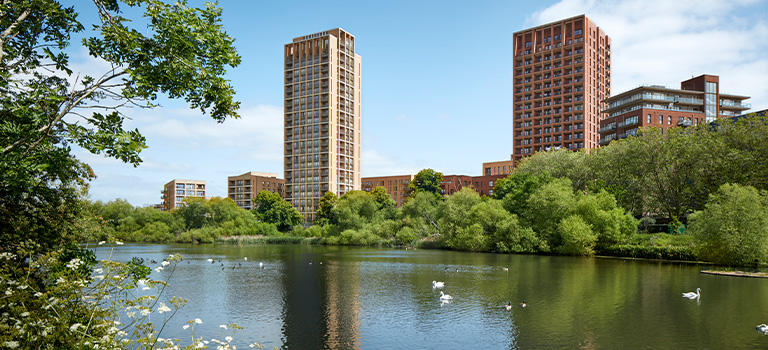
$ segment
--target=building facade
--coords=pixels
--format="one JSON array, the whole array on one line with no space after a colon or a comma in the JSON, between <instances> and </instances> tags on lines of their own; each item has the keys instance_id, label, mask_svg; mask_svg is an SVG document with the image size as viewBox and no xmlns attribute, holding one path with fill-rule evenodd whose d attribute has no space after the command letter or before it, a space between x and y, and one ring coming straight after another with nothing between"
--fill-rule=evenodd
<instances>
[{"instance_id":1,"label":"building facade","mask_svg":"<svg viewBox=\"0 0 768 350\"><path fill-rule=\"evenodd\" d=\"M482 164L482 170L481 174L486 175L508 175L511 173L514 166L514 159L504 161L486 162Z\"/></svg>"},{"instance_id":2,"label":"building facade","mask_svg":"<svg viewBox=\"0 0 768 350\"><path fill-rule=\"evenodd\" d=\"M750 105L742 102L750 97L720 93L719 77L711 75L702 75L682 82L680 90L656 85L639 87L611 97L605 100L606 108L603 110L607 116L603 119L599 130L600 136L600 145L605 145L616 139L620 139L636 135L641 128L650 127L656 127L664 129L677 126L688 126L711 122L719 118L728 118L736 116L749 109Z\"/></svg>"},{"instance_id":3,"label":"building facade","mask_svg":"<svg viewBox=\"0 0 768 350\"><path fill-rule=\"evenodd\" d=\"M413 180L413 175L396 175L394 176L368 177L361 178L362 190L370 193L376 186L381 186L385 188L395 202L397 207L403 206L408 196L407 194L408 184Z\"/></svg>"},{"instance_id":4,"label":"building facade","mask_svg":"<svg viewBox=\"0 0 768 350\"><path fill-rule=\"evenodd\" d=\"M344 30L338 28L295 38L284 46L284 97L284 158L285 198L310 222L314 220L314 213L322 196L329 191L339 196L347 192L360 189L361 123L361 57L355 53L355 37Z\"/></svg>"},{"instance_id":5,"label":"building facade","mask_svg":"<svg viewBox=\"0 0 768 350\"><path fill-rule=\"evenodd\" d=\"M500 175L483 175L479 176L457 175L444 175L443 180L440 185L441 189L441 194L446 195L452 195L465 187L470 187L482 196L491 196L497 180L504 178L508 175L498 174Z\"/></svg>"},{"instance_id":6,"label":"building facade","mask_svg":"<svg viewBox=\"0 0 768 350\"><path fill-rule=\"evenodd\" d=\"M283 198L285 198L285 189L284 191L285 181L278 178L278 173L248 172L241 175L228 177L228 196L240 207L248 210L252 209L253 205L252 201L258 193L264 190L279 194Z\"/></svg>"},{"instance_id":7,"label":"building facade","mask_svg":"<svg viewBox=\"0 0 768 350\"><path fill-rule=\"evenodd\" d=\"M164 185L161 198L162 199L161 210L167 211L184 206L183 200L188 197L206 197L206 181L198 180L190 180L174 179Z\"/></svg>"},{"instance_id":8,"label":"building facade","mask_svg":"<svg viewBox=\"0 0 768 350\"><path fill-rule=\"evenodd\" d=\"M598 131L603 99L610 96L611 82L611 40L595 23L582 15L516 32L514 36L514 112L513 129L514 151L513 158L515 162L536 152L564 147L572 150L597 148L599 140Z\"/></svg>"}]
</instances>

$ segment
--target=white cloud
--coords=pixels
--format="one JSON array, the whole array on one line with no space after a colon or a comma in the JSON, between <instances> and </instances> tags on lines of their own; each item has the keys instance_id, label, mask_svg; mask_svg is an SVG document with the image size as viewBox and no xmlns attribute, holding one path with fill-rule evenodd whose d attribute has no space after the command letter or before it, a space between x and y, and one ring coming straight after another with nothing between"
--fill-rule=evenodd
<instances>
[{"instance_id":1,"label":"white cloud","mask_svg":"<svg viewBox=\"0 0 768 350\"><path fill-rule=\"evenodd\" d=\"M425 166L418 164L414 164L400 160L393 159L390 155L380 153L374 150L363 149L362 154L361 173L363 177L401 175L415 174Z\"/></svg>"},{"instance_id":2,"label":"white cloud","mask_svg":"<svg viewBox=\"0 0 768 350\"><path fill-rule=\"evenodd\" d=\"M760 2L755 0L731 1L706 0L697 1L635 0L616 1L610 0L564 0L529 16L527 26L539 25L582 14L591 19L611 37L612 49L612 93L617 94L643 84L655 84L678 88L681 81L703 74L719 75L722 90L730 93L751 96L746 102L752 103L754 109L768 109L768 88L760 78L768 76L768 30L764 8L762 16L752 8L744 8Z\"/></svg>"}]
</instances>

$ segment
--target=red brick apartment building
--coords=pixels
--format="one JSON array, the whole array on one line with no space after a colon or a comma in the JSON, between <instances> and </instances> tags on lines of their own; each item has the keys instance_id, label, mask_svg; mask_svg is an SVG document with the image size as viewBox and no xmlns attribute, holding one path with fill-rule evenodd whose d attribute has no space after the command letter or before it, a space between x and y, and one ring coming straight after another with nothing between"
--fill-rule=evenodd
<instances>
[{"instance_id":1,"label":"red brick apartment building","mask_svg":"<svg viewBox=\"0 0 768 350\"><path fill-rule=\"evenodd\" d=\"M749 109L750 105L742 102L750 97L722 93L720 89L719 77L712 75L702 75L682 82L679 90L656 85L639 87L611 97L604 100L607 107L603 110L608 116L601 121L599 132L600 136L600 145L604 145L616 139L620 139L637 134L638 130L645 127L659 127L665 130L670 127L696 125L713 121L719 118L728 118L736 116Z\"/></svg>"},{"instance_id":2,"label":"red brick apartment building","mask_svg":"<svg viewBox=\"0 0 768 350\"><path fill-rule=\"evenodd\" d=\"M285 198L285 180L278 178L276 173L248 172L241 175L228 177L228 197L235 201L236 205L247 210L252 210L252 200L263 190L267 190L274 193L278 193L283 198Z\"/></svg>"},{"instance_id":3,"label":"red brick apartment building","mask_svg":"<svg viewBox=\"0 0 768 350\"><path fill-rule=\"evenodd\" d=\"M407 198L407 192L408 184L413 180L413 175L397 175L393 176L369 177L361 177L362 191L371 192L375 187L380 186L384 187L390 195L392 199L396 202L396 206L400 208Z\"/></svg>"},{"instance_id":4,"label":"red brick apartment building","mask_svg":"<svg viewBox=\"0 0 768 350\"><path fill-rule=\"evenodd\" d=\"M482 196L492 196L496 181L507 176L503 174L499 174L497 175L467 176L468 175L443 175L443 182L440 183L442 195L452 195L465 187L472 187L476 192Z\"/></svg>"},{"instance_id":5,"label":"red brick apartment building","mask_svg":"<svg viewBox=\"0 0 768 350\"><path fill-rule=\"evenodd\" d=\"M599 27L585 16L581 15L514 33L514 112L513 129L514 151L512 158L516 162L539 151L564 147L573 150L598 148L600 117L603 100L610 96L611 40Z\"/></svg>"}]
</instances>

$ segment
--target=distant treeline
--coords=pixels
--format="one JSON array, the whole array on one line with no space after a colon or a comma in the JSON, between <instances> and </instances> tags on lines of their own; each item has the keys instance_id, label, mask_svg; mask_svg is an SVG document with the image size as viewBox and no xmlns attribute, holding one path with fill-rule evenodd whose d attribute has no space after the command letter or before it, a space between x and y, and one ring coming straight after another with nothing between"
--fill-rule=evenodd
<instances>
[{"instance_id":1,"label":"distant treeline","mask_svg":"<svg viewBox=\"0 0 768 350\"><path fill-rule=\"evenodd\" d=\"M430 169L421 170L409 187L410 197L400 209L381 186L370 192L352 191L339 198L329 192L321 199L314 225L303 229L296 210L274 194L263 192L255 199L255 210L251 212L239 208L229 199L189 199L186 206L170 212L161 212L151 208L134 208L122 200L92 204L93 211L103 224L99 234L131 241L169 242L212 242L222 236L319 237L326 244L373 245L405 245L473 251L583 255L596 254L680 260L703 260L732 265L763 264L768 256L768 151L768 124L764 117L751 117L698 127L643 130L639 136L616 141L589 153L563 150L539 152L523 160L510 176L497 182L492 197L482 197L468 187L445 198L437 193L443 175ZM665 223L673 234L646 234L657 220Z\"/></svg>"}]
</instances>

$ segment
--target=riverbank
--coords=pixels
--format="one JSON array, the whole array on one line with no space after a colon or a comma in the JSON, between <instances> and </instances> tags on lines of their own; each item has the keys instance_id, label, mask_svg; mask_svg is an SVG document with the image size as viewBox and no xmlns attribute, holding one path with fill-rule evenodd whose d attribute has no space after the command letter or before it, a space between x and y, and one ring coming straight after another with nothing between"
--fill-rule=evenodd
<instances>
[{"instance_id":1,"label":"riverbank","mask_svg":"<svg viewBox=\"0 0 768 350\"><path fill-rule=\"evenodd\" d=\"M734 271L729 271L707 270L702 270L701 273L704 274L724 276L744 277L755 278L768 278L768 272L756 272Z\"/></svg>"}]
</instances>

